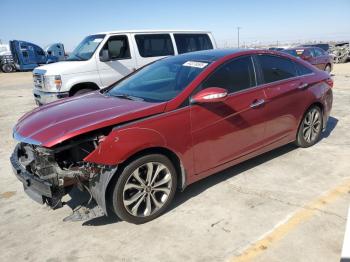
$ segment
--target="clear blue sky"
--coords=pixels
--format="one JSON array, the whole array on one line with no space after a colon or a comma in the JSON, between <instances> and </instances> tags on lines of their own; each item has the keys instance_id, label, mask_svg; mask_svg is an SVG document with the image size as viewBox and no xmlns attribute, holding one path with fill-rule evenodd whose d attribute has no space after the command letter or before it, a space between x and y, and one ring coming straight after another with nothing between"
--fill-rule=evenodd
<instances>
[{"instance_id":1,"label":"clear blue sky","mask_svg":"<svg viewBox=\"0 0 350 262\"><path fill-rule=\"evenodd\" d=\"M296 0L292 1L278 0L248 0L236 1L212 0L208 1L174 0L170 1L164 0L127 1L109 0L104 1L80 0L61 0L57 1L39 0L34 1L24 0L0 0L0 39L4 42L13 39L27 40L43 46L55 42L63 42L69 52L86 35L102 31L134 29L200 29L211 30L219 43L236 43L237 35L236 27L241 26L241 41L247 43L256 41L269 42L278 41L317 40L350 40L350 0Z\"/></svg>"}]
</instances>

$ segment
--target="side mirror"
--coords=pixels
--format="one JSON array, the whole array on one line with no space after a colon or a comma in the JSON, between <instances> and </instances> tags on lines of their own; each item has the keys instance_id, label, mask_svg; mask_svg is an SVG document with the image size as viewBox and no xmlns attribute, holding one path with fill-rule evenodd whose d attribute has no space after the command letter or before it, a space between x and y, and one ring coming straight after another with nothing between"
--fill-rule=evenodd
<instances>
[{"instance_id":1,"label":"side mirror","mask_svg":"<svg viewBox=\"0 0 350 262\"><path fill-rule=\"evenodd\" d=\"M109 53L107 49L102 49L100 53L100 61L102 62L106 62L110 60L109 55Z\"/></svg>"},{"instance_id":2,"label":"side mirror","mask_svg":"<svg viewBox=\"0 0 350 262\"><path fill-rule=\"evenodd\" d=\"M228 93L226 89L215 87L212 87L202 90L195 95L191 98L191 103L199 103L199 104L203 103L207 103L222 102L226 100Z\"/></svg>"}]
</instances>

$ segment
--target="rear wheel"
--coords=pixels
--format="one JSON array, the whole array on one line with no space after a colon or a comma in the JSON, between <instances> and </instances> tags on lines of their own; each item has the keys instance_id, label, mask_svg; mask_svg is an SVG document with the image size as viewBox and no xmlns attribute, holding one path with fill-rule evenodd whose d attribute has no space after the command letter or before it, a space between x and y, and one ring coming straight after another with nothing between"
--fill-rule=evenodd
<instances>
[{"instance_id":1,"label":"rear wheel","mask_svg":"<svg viewBox=\"0 0 350 262\"><path fill-rule=\"evenodd\" d=\"M296 144L299 146L304 148L309 147L315 144L319 139L321 135L323 123L323 119L322 110L317 106L312 106L306 113L304 116L299 128L297 136Z\"/></svg>"},{"instance_id":2,"label":"rear wheel","mask_svg":"<svg viewBox=\"0 0 350 262\"><path fill-rule=\"evenodd\" d=\"M147 222L156 218L164 212L174 197L177 185L177 178L176 171L171 161L163 155L157 154L153 154L149 155L143 156L133 161L124 168L115 186L112 198L114 211L120 218L128 222L139 224Z\"/></svg>"}]
</instances>

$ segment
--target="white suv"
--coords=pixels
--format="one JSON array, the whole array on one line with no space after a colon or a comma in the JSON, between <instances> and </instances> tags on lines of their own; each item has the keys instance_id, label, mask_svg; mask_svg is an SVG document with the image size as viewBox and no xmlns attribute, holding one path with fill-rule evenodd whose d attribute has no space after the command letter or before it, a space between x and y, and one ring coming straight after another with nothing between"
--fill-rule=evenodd
<instances>
[{"instance_id":1,"label":"white suv","mask_svg":"<svg viewBox=\"0 0 350 262\"><path fill-rule=\"evenodd\" d=\"M34 88L33 92L37 104L40 105L65 97L76 95L106 87L139 68L149 63L166 56L201 50L213 49L217 47L211 33L206 31L118 31L100 33L88 36L81 42L69 56L67 60L38 67L33 70Z\"/></svg>"}]
</instances>

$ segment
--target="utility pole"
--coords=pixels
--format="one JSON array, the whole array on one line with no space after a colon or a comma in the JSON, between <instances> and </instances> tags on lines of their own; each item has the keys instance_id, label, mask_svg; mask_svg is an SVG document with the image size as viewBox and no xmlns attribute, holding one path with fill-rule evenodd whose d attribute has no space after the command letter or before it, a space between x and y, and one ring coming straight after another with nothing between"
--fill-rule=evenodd
<instances>
[{"instance_id":1,"label":"utility pole","mask_svg":"<svg viewBox=\"0 0 350 262\"><path fill-rule=\"evenodd\" d=\"M241 27L237 27L237 43L238 49L240 46L240 31Z\"/></svg>"}]
</instances>

